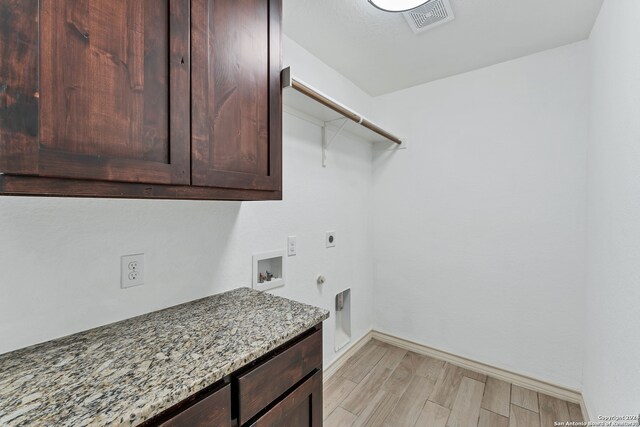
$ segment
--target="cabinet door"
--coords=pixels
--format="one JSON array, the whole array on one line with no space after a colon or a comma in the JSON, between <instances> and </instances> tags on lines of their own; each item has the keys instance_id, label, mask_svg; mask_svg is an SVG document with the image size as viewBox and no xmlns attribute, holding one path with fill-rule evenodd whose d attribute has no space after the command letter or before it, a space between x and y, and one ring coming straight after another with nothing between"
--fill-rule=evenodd
<instances>
[{"instance_id":1,"label":"cabinet door","mask_svg":"<svg viewBox=\"0 0 640 427\"><path fill-rule=\"evenodd\" d=\"M0 2L0 138L0 172L48 177L165 184L190 184L189 95L189 0L22 0Z\"/></svg>"},{"instance_id":2,"label":"cabinet door","mask_svg":"<svg viewBox=\"0 0 640 427\"><path fill-rule=\"evenodd\" d=\"M281 191L281 143L280 32L281 0L192 0L192 185L237 189Z\"/></svg>"},{"instance_id":3,"label":"cabinet door","mask_svg":"<svg viewBox=\"0 0 640 427\"><path fill-rule=\"evenodd\" d=\"M291 392L287 396L251 425L257 427L275 427L279 426L298 427L318 427L322 426L323 417L322 414L322 371L317 371L316 373Z\"/></svg>"}]
</instances>

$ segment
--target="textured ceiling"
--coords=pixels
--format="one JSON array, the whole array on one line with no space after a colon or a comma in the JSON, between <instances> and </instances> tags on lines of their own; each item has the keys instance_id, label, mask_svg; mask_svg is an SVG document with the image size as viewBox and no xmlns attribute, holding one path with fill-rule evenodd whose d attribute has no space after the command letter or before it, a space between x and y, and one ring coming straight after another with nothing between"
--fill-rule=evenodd
<instances>
[{"instance_id":1,"label":"textured ceiling","mask_svg":"<svg viewBox=\"0 0 640 427\"><path fill-rule=\"evenodd\" d=\"M402 15L383 12L373 7L365 0L284 0L284 31L289 37L372 95L378 95L498 63L584 39L588 37L603 0L450 0L456 20L417 35L412 32Z\"/></svg>"}]
</instances>

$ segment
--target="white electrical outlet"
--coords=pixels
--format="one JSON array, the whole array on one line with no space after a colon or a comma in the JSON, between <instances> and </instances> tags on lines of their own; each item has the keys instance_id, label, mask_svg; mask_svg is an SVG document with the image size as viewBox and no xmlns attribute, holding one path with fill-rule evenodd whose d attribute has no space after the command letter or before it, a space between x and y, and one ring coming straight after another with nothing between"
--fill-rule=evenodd
<instances>
[{"instance_id":1,"label":"white electrical outlet","mask_svg":"<svg viewBox=\"0 0 640 427\"><path fill-rule=\"evenodd\" d=\"M134 255L121 256L121 286L123 289L144 284L144 254L138 254Z\"/></svg>"},{"instance_id":2,"label":"white electrical outlet","mask_svg":"<svg viewBox=\"0 0 640 427\"><path fill-rule=\"evenodd\" d=\"M289 236L287 239L287 246L288 256L295 256L297 253L297 245L296 236Z\"/></svg>"},{"instance_id":3,"label":"white electrical outlet","mask_svg":"<svg viewBox=\"0 0 640 427\"><path fill-rule=\"evenodd\" d=\"M337 246L336 245L336 232L334 231L330 231L326 232L326 247L328 248Z\"/></svg>"}]
</instances>

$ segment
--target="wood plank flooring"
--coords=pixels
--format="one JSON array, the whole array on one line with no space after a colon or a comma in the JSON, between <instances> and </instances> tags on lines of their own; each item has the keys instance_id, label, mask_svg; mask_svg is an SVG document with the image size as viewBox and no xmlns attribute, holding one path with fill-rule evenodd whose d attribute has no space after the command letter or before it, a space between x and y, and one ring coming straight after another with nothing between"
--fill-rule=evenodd
<instances>
[{"instance_id":1,"label":"wood plank flooring","mask_svg":"<svg viewBox=\"0 0 640 427\"><path fill-rule=\"evenodd\" d=\"M395 347L373 339L347 361L324 385L323 407L324 411L324 426L329 427L383 426L458 427L552 427L555 421L583 421L578 404L570 403L422 355Z\"/></svg>"}]
</instances>

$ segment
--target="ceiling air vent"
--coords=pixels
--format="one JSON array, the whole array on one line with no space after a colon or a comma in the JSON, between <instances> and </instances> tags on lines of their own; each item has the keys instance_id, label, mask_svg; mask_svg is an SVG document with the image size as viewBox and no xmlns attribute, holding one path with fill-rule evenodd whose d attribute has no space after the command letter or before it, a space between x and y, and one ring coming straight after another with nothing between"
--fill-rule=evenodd
<instances>
[{"instance_id":1,"label":"ceiling air vent","mask_svg":"<svg viewBox=\"0 0 640 427\"><path fill-rule=\"evenodd\" d=\"M433 0L425 4L409 11L403 13L403 14L412 30L417 34L442 24L450 21L454 19L454 17L449 0Z\"/></svg>"}]
</instances>

